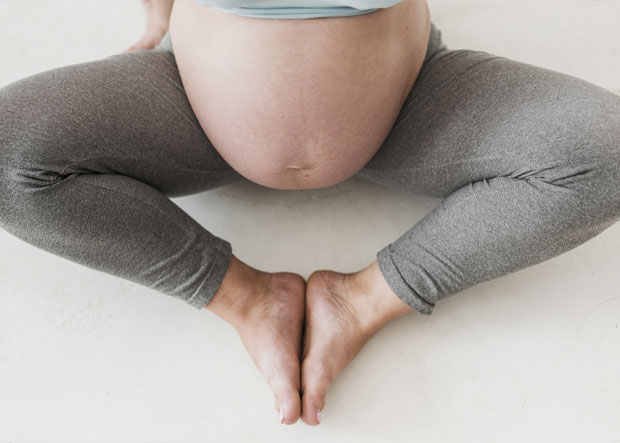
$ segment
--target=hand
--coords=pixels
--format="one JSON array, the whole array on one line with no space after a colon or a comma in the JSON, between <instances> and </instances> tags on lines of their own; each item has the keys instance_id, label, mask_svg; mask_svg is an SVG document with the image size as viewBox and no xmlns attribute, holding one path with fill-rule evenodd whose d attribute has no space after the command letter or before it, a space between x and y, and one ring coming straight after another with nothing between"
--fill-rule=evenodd
<instances>
[{"instance_id":1,"label":"hand","mask_svg":"<svg viewBox=\"0 0 620 443\"><path fill-rule=\"evenodd\" d=\"M143 35L138 41L128 48L121 52L124 53L129 53L135 50L142 49L152 49L157 45L168 30L168 23L163 21L163 19L156 13L151 0L142 0L142 5L145 11L147 24L145 33Z\"/></svg>"}]
</instances>

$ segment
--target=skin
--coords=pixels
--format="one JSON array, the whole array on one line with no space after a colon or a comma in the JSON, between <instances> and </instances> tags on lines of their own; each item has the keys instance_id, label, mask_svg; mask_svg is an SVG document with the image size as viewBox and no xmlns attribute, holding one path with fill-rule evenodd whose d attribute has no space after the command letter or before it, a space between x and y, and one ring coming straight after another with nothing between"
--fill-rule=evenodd
<instances>
[{"instance_id":1,"label":"skin","mask_svg":"<svg viewBox=\"0 0 620 443\"><path fill-rule=\"evenodd\" d=\"M215 12L203 6L193 5L194 0L142 0L147 16L146 34L129 50L154 48L169 27L163 24L176 24L171 34L179 68L193 110L215 147L234 168L251 180L274 189L308 189L336 184L354 174L380 147L421 67L428 36L429 14L425 1L409 0L396 6L361 16L312 20L258 20ZM206 307L234 327L257 368L262 372L274 395L274 404L280 423L293 424L300 418L313 427L320 423L327 391L338 375L377 331L393 320L414 310L397 297L385 280L376 261L356 273L337 273L329 270L314 271L306 282L301 275L289 272L265 273L233 257L219 289ZM242 73L247 66L255 70L246 77L233 78L226 69L231 52L246 60L259 50L272 63L260 65L260 57L236 70ZM243 110L260 108L271 119L266 128L255 125L250 111L243 125L229 128L228 121L244 119ZM331 82L311 83L313 78L320 78L337 71L344 82L331 89ZM340 114L360 125L342 130L344 123L334 121ZM290 41L307 41L302 58L295 60L297 45ZM255 78L273 79L247 90L238 85L248 85ZM218 45L208 47L213 35L227 37L218 44L223 47L218 55ZM261 101L260 90L275 90L271 98ZM311 59L309 66L324 66L310 73L302 62ZM291 83L305 86L294 91L282 89ZM359 64L366 66L367 77L359 76ZM232 49L220 43L238 38ZM214 66L224 66L224 74L220 79ZM381 58L376 54L396 54L395 58ZM247 137L239 128L252 127ZM216 29L211 36L199 29ZM214 102L218 112L208 113ZM388 88L381 91L376 85L387 84ZM311 97L302 93L308 89L314 92ZM358 102L357 97L367 97L367 102ZM322 134L323 144L313 134ZM264 38L255 48L251 43ZM357 104L346 106L347 99Z\"/></svg>"},{"instance_id":2,"label":"skin","mask_svg":"<svg viewBox=\"0 0 620 443\"><path fill-rule=\"evenodd\" d=\"M146 18L146 29L142 37L130 47L121 52L128 53L140 49L153 49L160 41L169 28L169 19L173 5L173 1L169 0L140 0L144 9Z\"/></svg>"},{"instance_id":3,"label":"skin","mask_svg":"<svg viewBox=\"0 0 620 443\"><path fill-rule=\"evenodd\" d=\"M342 182L360 170L380 148L392 127L423 63L430 29L429 10L424 0L409 0L371 13L352 16L305 19L258 19L230 14L200 5L193 0L176 1L170 18L171 38L176 61L186 94L198 121L214 147L232 168L248 179L265 187L288 190L322 188Z\"/></svg>"},{"instance_id":4,"label":"skin","mask_svg":"<svg viewBox=\"0 0 620 443\"><path fill-rule=\"evenodd\" d=\"M300 418L309 425L318 425L327 390L337 376L374 334L389 322L413 310L396 296L383 278L376 261L361 271L345 274L327 270L313 271L307 282L298 274L285 272L269 273L255 269L233 256L231 264L219 289L206 308L219 316L234 327L259 370L263 373L274 394L274 406L283 424L293 424Z\"/></svg>"}]
</instances>

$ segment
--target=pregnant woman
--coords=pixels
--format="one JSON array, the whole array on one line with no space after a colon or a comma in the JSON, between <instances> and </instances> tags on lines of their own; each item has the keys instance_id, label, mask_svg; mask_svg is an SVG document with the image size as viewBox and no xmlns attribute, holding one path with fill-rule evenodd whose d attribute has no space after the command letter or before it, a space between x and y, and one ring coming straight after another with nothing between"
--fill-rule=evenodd
<instances>
[{"instance_id":1,"label":"pregnant woman","mask_svg":"<svg viewBox=\"0 0 620 443\"><path fill-rule=\"evenodd\" d=\"M99 60L49 70L17 81L0 90L0 227L36 247L86 266L127 279L216 314L232 324L273 391L276 410L282 423L320 423L327 388L373 334L393 319L412 311L430 315L438 302L469 287L558 256L596 236L620 219L620 97L585 80L480 51L448 49L432 21L425 0L315 0L297 4L280 0L143 0L149 18L146 36L128 51ZM345 274L324 270L314 272L307 280L290 272L266 273L233 256L230 242L212 234L168 199L216 188L244 178L267 187L286 190L328 187L354 176L413 193L443 198L443 202L396 240L377 252L377 260L358 272Z\"/></svg>"}]
</instances>

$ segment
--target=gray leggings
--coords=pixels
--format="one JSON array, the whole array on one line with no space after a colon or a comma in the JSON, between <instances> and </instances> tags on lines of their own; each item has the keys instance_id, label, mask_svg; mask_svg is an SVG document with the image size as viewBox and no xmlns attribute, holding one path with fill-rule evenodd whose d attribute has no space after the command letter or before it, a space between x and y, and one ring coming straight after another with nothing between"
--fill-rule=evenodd
<instances>
[{"instance_id":1,"label":"gray leggings","mask_svg":"<svg viewBox=\"0 0 620 443\"><path fill-rule=\"evenodd\" d=\"M444 198L440 204L395 241L376 253L381 272L397 296L417 311L431 315L436 302L476 284L531 266L570 250L605 230L620 219L620 97L600 87L569 75L479 51L447 49L434 23L423 67L384 145L356 176L380 184L418 194ZM201 129L184 92L168 34L157 48L54 69L30 76L0 89L0 228L41 249L89 267L141 284L204 309L221 283L232 257L231 243L210 233L169 199L219 187L243 178L222 159Z\"/></svg>"}]
</instances>

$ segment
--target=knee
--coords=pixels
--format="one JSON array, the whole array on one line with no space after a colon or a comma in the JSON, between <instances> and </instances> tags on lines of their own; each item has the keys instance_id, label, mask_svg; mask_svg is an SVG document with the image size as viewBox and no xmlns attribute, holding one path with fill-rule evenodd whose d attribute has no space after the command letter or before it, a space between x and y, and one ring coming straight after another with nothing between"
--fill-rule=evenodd
<instances>
[{"instance_id":1,"label":"knee","mask_svg":"<svg viewBox=\"0 0 620 443\"><path fill-rule=\"evenodd\" d=\"M594 101L584 110L583 122L576 126L577 133L574 138L576 142L571 145L575 151L567 156L569 163L571 158L575 159L572 172L577 176L575 181L583 204L589 208L599 217L599 221L611 221L620 219L620 97L613 95L613 97L605 97L605 100ZM583 180L579 180L579 174L583 174Z\"/></svg>"},{"instance_id":2,"label":"knee","mask_svg":"<svg viewBox=\"0 0 620 443\"><path fill-rule=\"evenodd\" d=\"M0 165L0 228L16 236L18 232L23 233L34 228L35 224L41 223L48 219L50 205L54 204L48 191L49 187L57 183L63 177L53 172L39 169L27 160L17 156L12 163ZM62 206L57 208L59 212L63 210ZM0 144L0 149L7 147Z\"/></svg>"},{"instance_id":3,"label":"knee","mask_svg":"<svg viewBox=\"0 0 620 443\"><path fill-rule=\"evenodd\" d=\"M55 142L46 131L46 117L37 105L37 97L33 95L32 82L28 79L24 79L0 89L0 168L0 227L6 229L10 225L24 224L20 215L30 207L29 203L34 195L34 191L55 182L59 176L53 171L53 162L48 156Z\"/></svg>"},{"instance_id":4,"label":"knee","mask_svg":"<svg viewBox=\"0 0 620 443\"><path fill-rule=\"evenodd\" d=\"M30 171L34 173L48 169L57 170L58 163L57 159L61 154L62 146L72 139L69 119L78 117L63 111L65 104L60 98L59 85L52 70L18 80L0 89L0 155L0 166L13 173L8 174L9 180L16 177L16 172Z\"/></svg>"},{"instance_id":5,"label":"knee","mask_svg":"<svg viewBox=\"0 0 620 443\"><path fill-rule=\"evenodd\" d=\"M8 231L13 231L8 227L18 225L24 221L19 217L18 212L23 211L27 203L28 193L24 181L27 174L27 170L19 166L23 161L16 145L12 140L13 137L7 137L4 130L4 134L0 134L0 152L1 156L0 163L0 227ZM0 118L0 124L4 125L4 121Z\"/></svg>"},{"instance_id":6,"label":"knee","mask_svg":"<svg viewBox=\"0 0 620 443\"><path fill-rule=\"evenodd\" d=\"M584 196L588 204L592 206L592 210L598 215L600 221L616 221L620 220L620 137L617 137L614 151L605 151L599 156L593 159L592 163L590 184L591 189L586 188Z\"/></svg>"},{"instance_id":7,"label":"knee","mask_svg":"<svg viewBox=\"0 0 620 443\"><path fill-rule=\"evenodd\" d=\"M578 100L570 101L570 107L556 110L549 118L556 119L556 123L550 131L541 135L547 140L547 147L542 157L538 157L531 166L536 170L529 178L543 182L556 197L555 202L564 207L571 207L577 212L584 214L584 219L601 223L620 219L620 97L608 91L593 86L585 97L577 97ZM582 219L575 213L574 218Z\"/></svg>"},{"instance_id":8,"label":"knee","mask_svg":"<svg viewBox=\"0 0 620 443\"><path fill-rule=\"evenodd\" d=\"M0 169L0 228L10 232L14 230L10 227L19 225L20 221L20 216L16 213L21 209L23 209L23 205L20 204L19 192L16 192L18 185L14 175L5 167L3 165Z\"/></svg>"},{"instance_id":9,"label":"knee","mask_svg":"<svg viewBox=\"0 0 620 443\"><path fill-rule=\"evenodd\" d=\"M19 85L17 82L0 89L0 126L2 129L0 132L0 226L4 227L8 218L12 215L11 207L15 199L13 198L16 176L15 169L22 156L18 151L19 145L19 134L22 128L17 125L20 120L19 116L15 115L18 110L17 96L19 95Z\"/></svg>"},{"instance_id":10,"label":"knee","mask_svg":"<svg viewBox=\"0 0 620 443\"><path fill-rule=\"evenodd\" d=\"M584 135L577 137L578 143L575 147L576 152L583 163L590 164L590 178L593 189L593 196L601 204L608 206L609 211L620 217L620 96L610 93L603 93L598 100L594 100L584 111L583 118Z\"/></svg>"}]
</instances>

